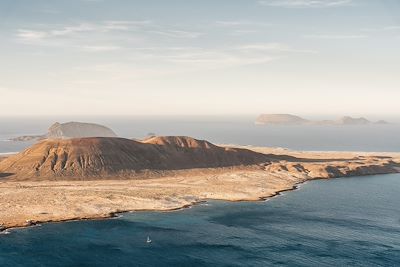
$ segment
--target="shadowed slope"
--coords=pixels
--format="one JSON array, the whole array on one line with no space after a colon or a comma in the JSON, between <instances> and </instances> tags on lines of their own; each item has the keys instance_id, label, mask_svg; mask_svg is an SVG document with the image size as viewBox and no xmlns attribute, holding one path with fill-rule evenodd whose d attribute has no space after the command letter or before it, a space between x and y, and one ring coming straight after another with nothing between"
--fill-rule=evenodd
<instances>
[{"instance_id":1,"label":"shadowed slope","mask_svg":"<svg viewBox=\"0 0 400 267\"><path fill-rule=\"evenodd\" d=\"M13 173L13 179L21 180L52 179L59 177L74 178L97 177L101 178L114 177L129 177L140 171L148 170L152 171L175 170L197 168L210 168L257 164L267 161L267 157L262 154L243 149L222 148L205 141L201 141L187 137L156 137L141 142L120 138L87 138L64 140L45 140L36 144L22 152L0 162L0 173Z\"/></svg>"}]
</instances>

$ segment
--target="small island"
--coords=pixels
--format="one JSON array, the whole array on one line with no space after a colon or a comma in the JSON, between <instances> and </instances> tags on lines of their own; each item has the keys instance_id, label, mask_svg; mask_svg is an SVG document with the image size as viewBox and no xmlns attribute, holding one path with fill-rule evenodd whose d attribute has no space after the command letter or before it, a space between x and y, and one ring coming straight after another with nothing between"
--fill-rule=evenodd
<instances>
[{"instance_id":1,"label":"small island","mask_svg":"<svg viewBox=\"0 0 400 267\"><path fill-rule=\"evenodd\" d=\"M46 134L34 135L28 135L11 138L10 141L20 142L33 141L37 141L42 140L47 138L52 139L67 139L72 138L95 137L117 137L116 133L108 127L99 124L91 123L77 122L73 122L61 123L57 122L50 126Z\"/></svg>"},{"instance_id":2,"label":"small island","mask_svg":"<svg viewBox=\"0 0 400 267\"><path fill-rule=\"evenodd\" d=\"M345 116L340 118L336 120L311 120L305 119L299 116L288 114L261 114L256 120L256 125L340 125L344 126L349 125L366 125L375 124L384 125L389 123L381 119L380 121L374 122L362 117L360 118L354 118L349 116Z\"/></svg>"}]
</instances>

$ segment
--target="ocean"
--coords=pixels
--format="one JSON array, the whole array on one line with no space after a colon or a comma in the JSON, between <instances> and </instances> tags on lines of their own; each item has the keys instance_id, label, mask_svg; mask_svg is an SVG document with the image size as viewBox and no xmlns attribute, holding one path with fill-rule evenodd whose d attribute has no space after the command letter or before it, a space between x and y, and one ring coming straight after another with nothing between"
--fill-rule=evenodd
<instances>
[{"instance_id":1,"label":"ocean","mask_svg":"<svg viewBox=\"0 0 400 267\"><path fill-rule=\"evenodd\" d=\"M400 262L400 205L400 175L378 175L376 176L347 178L308 182L299 189L263 202L241 202L233 203L212 201L179 211L169 212L139 212L123 214L120 218L95 221L82 221L63 223L50 223L37 227L14 230L8 235L0 236L0 266L190 266L398 266ZM153 242L146 243L148 235Z\"/></svg>"},{"instance_id":2,"label":"ocean","mask_svg":"<svg viewBox=\"0 0 400 267\"><path fill-rule=\"evenodd\" d=\"M307 182L298 189L263 202L234 202L210 201L190 208L172 212L139 212L122 214L119 218L104 220L45 224L38 227L12 230L9 235L0 235L0 266L206 266L400 266L400 175L394 174ZM133 118L93 118L89 120L109 126L121 136L129 138L144 138L149 132L161 135L187 135L217 143L262 146L275 146L301 150L326 150L385 151L400 152L400 143L398 139L400 128L398 124L342 127L327 126L293 127L266 127L253 125L254 118L230 118L224 117L202 118L175 117L169 118L137 117ZM50 118L4 119L0 120L0 153L17 152L32 144L32 142L9 142L7 138L29 134L43 134L54 120ZM152 243L146 243L147 237L151 237Z\"/></svg>"}]
</instances>

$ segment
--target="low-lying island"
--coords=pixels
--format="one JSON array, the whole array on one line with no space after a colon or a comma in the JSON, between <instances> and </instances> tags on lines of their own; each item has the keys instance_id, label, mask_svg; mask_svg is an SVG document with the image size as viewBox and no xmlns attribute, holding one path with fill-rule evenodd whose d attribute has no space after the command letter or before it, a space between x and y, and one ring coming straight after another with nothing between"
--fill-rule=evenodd
<instances>
[{"instance_id":1,"label":"low-lying island","mask_svg":"<svg viewBox=\"0 0 400 267\"><path fill-rule=\"evenodd\" d=\"M142 142L119 138L89 138L66 140L45 140L17 155L3 159L0 163L0 229L28 226L43 222L107 218L122 212L144 210L156 210L163 211L179 209L210 199L234 201L249 201L265 199L274 196L280 192L294 189L298 184L309 180L353 176L393 173L400 171L400 155L393 153L333 152L300 152L280 149L230 146L217 146L208 142L186 137L153 137Z\"/></svg>"}]
</instances>

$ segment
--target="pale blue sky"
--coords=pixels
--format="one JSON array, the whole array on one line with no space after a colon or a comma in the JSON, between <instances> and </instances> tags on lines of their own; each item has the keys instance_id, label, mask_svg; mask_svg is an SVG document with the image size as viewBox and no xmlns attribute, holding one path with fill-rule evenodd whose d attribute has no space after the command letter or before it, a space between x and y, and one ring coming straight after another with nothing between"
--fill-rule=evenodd
<instances>
[{"instance_id":1,"label":"pale blue sky","mask_svg":"<svg viewBox=\"0 0 400 267\"><path fill-rule=\"evenodd\" d=\"M203 114L254 114L263 112L274 113L374 115L400 115L400 1L394 0L135 0L0 0L0 115L49 115L80 114L84 115Z\"/></svg>"}]
</instances>

